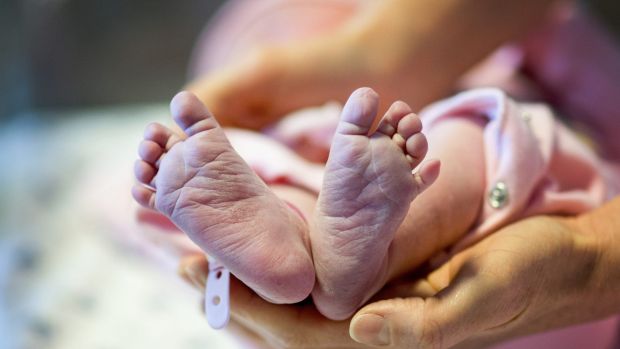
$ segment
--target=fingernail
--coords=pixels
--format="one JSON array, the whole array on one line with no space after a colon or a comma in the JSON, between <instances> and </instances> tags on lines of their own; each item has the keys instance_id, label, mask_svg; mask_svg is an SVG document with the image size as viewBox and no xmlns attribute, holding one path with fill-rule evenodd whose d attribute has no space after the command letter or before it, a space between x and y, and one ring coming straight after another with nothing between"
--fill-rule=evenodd
<instances>
[{"instance_id":1,"label":"fingernail","mask_svg":"<svg viewBox=\"0 0 620 349\"><path fill-rule=\"evenodd\" d=\"M356 341L360 343L376 346L386 346L390 344L390 332L388 324L384 317L374 314L363 314L354 318L350 326L350 336Z\"/></svg>"}]
</instances>

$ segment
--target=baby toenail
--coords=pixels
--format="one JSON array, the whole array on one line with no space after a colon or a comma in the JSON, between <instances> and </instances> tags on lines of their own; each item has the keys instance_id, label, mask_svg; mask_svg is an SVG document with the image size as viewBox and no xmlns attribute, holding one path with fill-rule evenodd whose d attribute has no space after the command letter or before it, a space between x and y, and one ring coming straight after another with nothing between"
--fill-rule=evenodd
<instances>
[{"instance_id":1,"label":"baby toenail","mask_svg":"<svg viewBox=\"0 0 620 349\"><path fill-rule=\"evenodd\" d=\"M508 202L509 197L507 185L502 181L498 181L495 185L489 192L488 196L488 200L489 204L492 208L499 209L505 206Z\"/></svg>"}]
</instances>

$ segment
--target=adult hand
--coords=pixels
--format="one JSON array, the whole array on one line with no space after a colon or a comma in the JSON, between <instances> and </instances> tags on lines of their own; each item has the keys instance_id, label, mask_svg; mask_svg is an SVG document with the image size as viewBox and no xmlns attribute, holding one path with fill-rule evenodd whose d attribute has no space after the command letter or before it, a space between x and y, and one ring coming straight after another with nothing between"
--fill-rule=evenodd
<instances>
[{"instance_id":1,"label":"adult hand","mask_svg":"<svg viewBox=\"0 0 620 349\"><path fill-rule=\"evenodd\" d=\"M322 317L311 304L291 305L274 305L264 301L237 281L233 283L231 291L233 320L274 347L281 348L348 348L367 347L363 344L398 348L457 347L477 347L528 334L602 318L620 310L620 301L617 296L620 291L620 248L616 234L594 233L610 229L597 226L599 221L586 216L581 219L538 217L525 220L504 228L473 247L460 253L424 279L413 281L401 281L385 289L377 298L384 299L368 305L359 311L351 321L333 322ZM187 259L182 271L184 275L198 286L203 285L207 262L202 258ZM608 207L602 211L608 225L619 228L620 219L612 220L614 209ZM620 207L620 198L614 202L616 212Z\"/></svg>"},{"instance_id":2,"label":"adult hand","mask_svg":"<svg viewBox=\"0 0 620 349\"><path fill-rule=\"evenodd\" d=\"M457 255L416 285L411 297L406 297L408 284L394 290L390 296L400 297L369 304L354 316L351 323L351 334L357 341L374 345L398 348L445 348L457 345L461 347L480 347L507 339L603 318L620 311L620 301L617 296L620 291L620 249L618 238L620 198L593 216L607 217L604 221L588 215L578 219L538 217L525 220L502 229L468 250ZM429 297L418 297L425 292Z\"/></svg>"},{"instance_id":3,"label":"adult hand","mask_svg":"<svg viewBox=\"0 0 620 349\"><path fill-rule=\"evenodd\" d=\"M330 101L344 102L351 91L358 87L370 84L387 100L392 101L398 99L395 89L402 86L403 82L397 83L396 74L398 69L401 77L405 71L400 65L382 66L376 63L386 61L387 54L371 54L367 52L382 52L386 50L374 49L371 41L365 38L359 25L346 27L323 36L292 43L260 47L252 51L245 57L192 82L186 89L196 94L208 107L222 125L254 129L259 129L277 120L286 114L304 107L318 106ZM393 82L393 88L385 82Z\"/></svg>"},{"instance_id":4,"label":"adult hand","mask_svg":"<svg viewBox=\"0 0 620 349\"><path fill-rule=\"evenodd\" d=\"M349 321L331 321L320 314L311 302L304 302L292 305L275 305L264 300L257 295L234 277L232 277L230 290L231 310L231 322L229 326L237 334L258 343L259 347L283 349L292 348L361 348L366 346L353 341L349 335ZM208 267L208 263L202 255L196 255L182 260L179 270L181 276L199 290L204 291Z\"/></svg>"},{"instance_id":5,"label":"adult hand","mask_svg":"<svg viewBox=\"0 0 620 349\"><path fill-rule=\"evenodd\" d=\"M330 100L344 101L352 89L361 86L372 86L388 103L402 98L416 110L451 91L461 75L506 41L516 39L543 21L554 0L527 0L499 2L495 0L440 0L432 1L387 0L366 3L346 24L337 30L331 30L315 38L281 46L261 48L240 61L197 80L187 87L205 103L223 125L259 129L276 120L288 112L304 107L320 105Z\"/></svg>"}]
</instances>

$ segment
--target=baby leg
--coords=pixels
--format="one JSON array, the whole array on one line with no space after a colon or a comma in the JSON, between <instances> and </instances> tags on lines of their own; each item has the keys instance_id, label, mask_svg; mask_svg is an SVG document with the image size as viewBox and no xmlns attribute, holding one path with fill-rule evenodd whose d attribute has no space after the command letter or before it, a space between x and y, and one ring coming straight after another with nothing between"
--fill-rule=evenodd
<instances>
[{"instance_id":1,"label":"baby leg","mask_svg":"<svg viewBox=\"0 0 620 349\"><path fill-rule=\"evenodd\" d=\"M378 97L373 90L365 88L354 92L345 106L332 145L325 171L323 184L312 220L310 229L312 249L317 277L317 284L313 292L313 299L320 312L330 318L340 320L348 317L385 283L389 263L388 248L407 213L412 200L436 179L439 171L439 161L430 161L420 166L416 175L412 175L412 169L418 166L426 154L427 146L426 139L421 132L421 121L404 102L395 102L378 124L377 129L373 130L377 115Z\"/></svg>"},{"instance_id":2,"label":"baby leg","mask_svg":"<svg viewBox=\"0 0 620 349\"><path fill-rule=\"evenodd\" d=\"M459 240L476 224L483 204L485 189L485 162L483 138L484 121L469 117L451 117L430 128L425 130L429 143L428 157L440 159L442 165L441 172L436 182L413 202L389 249L389 280L411 271Z\"/></svg>"},{"instance_id":3,"label":"baby leg","mask_svg":"<svg viewBox=\"0 0 620 349\"><path fill-rule=\"evenodd\" d=\"M437 176L437 162L430 161L419 167L417 183L411 175L411 168L416 166L426 154L426 141L420 130L419 120L404 103L395 103L381 122L378 131L369 137L366 133L374 120L376 96L372 91L358 90L350 99L344 111L326 169L324 183L311 224L311 237L317 280L313 295L316 306L325 315L334 319L345 319L388 281L419 266L438 252L454 243L475 223L480 211L484 189L483 123L471 118L449 118L426 132L430 143L428 157L442 160L442 170L436 183L426 191L422 192ZM409 167L402 164L406 153L413 161Z\"/></svg>"},{"instance_id":4,"label":"baby leg","mask_svg":"<svg viewBox=\"0 0 620 349\"><path fill-rule=\"evenodd\" d=\"M139 149L141 159L136 164L135 171L139 184L133 188L134 198L142 205L158 210L167 216L201 248L224 264L232 273L266 299L279 303L291 303L300 301L308 296L313 287L315 276L307 238L307 226L301 217L292 210L269 189L234 151L224 133L210 113L194 95L186 92L177 95L170 104L174 120L188 138L182 139L163 125L153 124L148 127Z\"/></svg>"}]
</instances>

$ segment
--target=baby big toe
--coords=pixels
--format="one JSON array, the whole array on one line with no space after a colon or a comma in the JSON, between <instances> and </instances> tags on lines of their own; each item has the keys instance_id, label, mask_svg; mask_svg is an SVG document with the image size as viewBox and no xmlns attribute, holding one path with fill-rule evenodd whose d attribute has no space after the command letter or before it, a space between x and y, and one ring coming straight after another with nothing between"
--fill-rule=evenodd
<instances>
[{"instance_id":1,"label":"baby big toe","mask_svg":"<svg viewBox=\"0 0 620 349\"><path fill-rule=\"evenodd\" d=\"M338 125L337 132L341 134L354 135L367 135L369 132L376 118L379 97L375 91L369 88L359 88L352 93L345 105L342 112L340 121Z\"/></svg>"},{"instance_id":2,"label":"baby big toe","mask_svg":"<svg viewBox=\"0 0 620 349\"><path fill-rule=\"evenodd\" d=\"M203 103L193 94L186 91L184 91L177 94L172 100L170 106L172 116L175 121L189 137L197 133L218 127L217 122Z\"/></svg>"},{"instance_id":3,"label":"baby big toe","mask_svg":"<svg viewBox=\"0 0 620 349\"><path fill-rule=\"evenodd\" d=\"M149 186L154 177L156 173L156 171L152 164L146 162L142 160L136 160L134 167L134 173L137 180L141 183Z\"/></svg>"},{"instance_id":4,"label":"baby big toe","mask_svg":"<svg viewBox=\"0 0 620 349\"><path fill-rule=\"evenodd\" d=\"M155 192L153 190L142 185L134 185L132 188L132 195L136 202L142 206L147 208L154 209Z\"/></svg>"}]
</instances>

